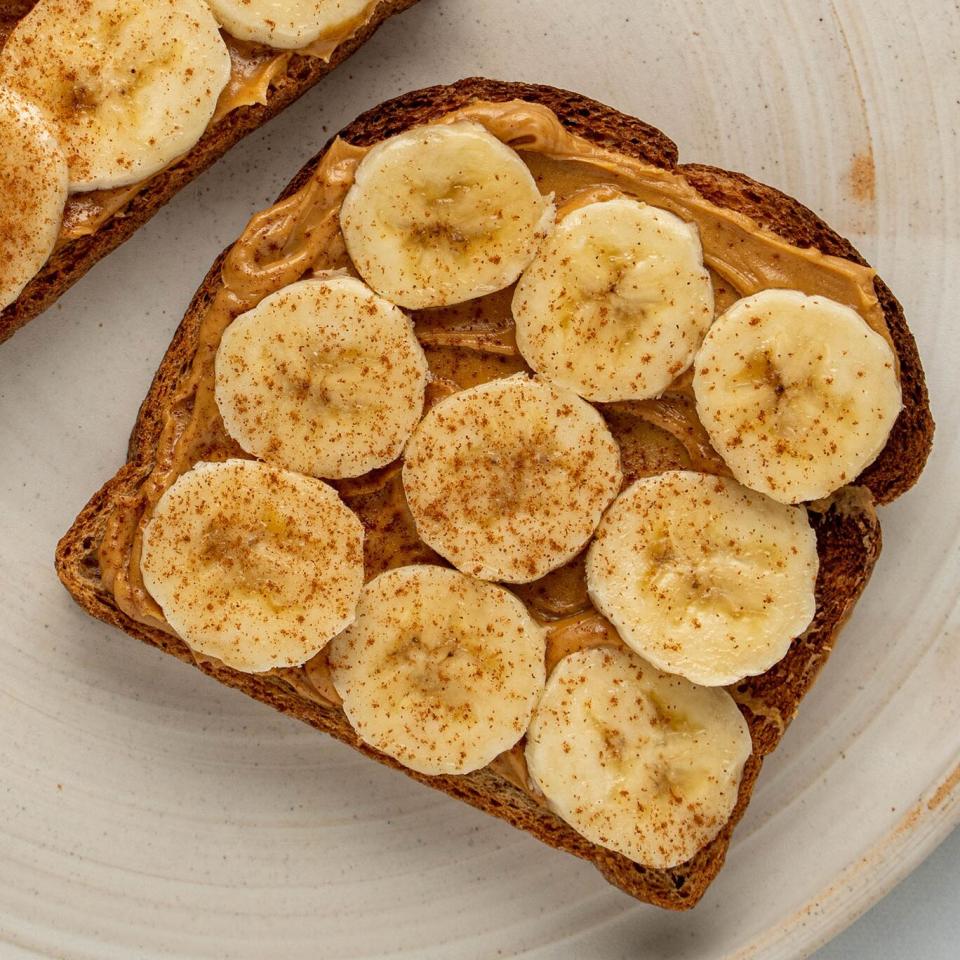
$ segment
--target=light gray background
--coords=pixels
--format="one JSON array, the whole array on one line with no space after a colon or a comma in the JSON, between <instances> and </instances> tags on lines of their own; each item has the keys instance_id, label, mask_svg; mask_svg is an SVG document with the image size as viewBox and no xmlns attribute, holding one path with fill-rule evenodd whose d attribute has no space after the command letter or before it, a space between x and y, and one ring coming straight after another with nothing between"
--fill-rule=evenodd
<instances>
[{"instance_id":1,"label":"light gray background","mask_svg":"<svg viewBox=\"0 0 960 960\"><path fill-rule=\"evenodd\" d=\"M815 960L919 960L956 960L960 951L960 830L955 832L910 876L845 931L815 955Z\"/></svg>"}]
</instances>

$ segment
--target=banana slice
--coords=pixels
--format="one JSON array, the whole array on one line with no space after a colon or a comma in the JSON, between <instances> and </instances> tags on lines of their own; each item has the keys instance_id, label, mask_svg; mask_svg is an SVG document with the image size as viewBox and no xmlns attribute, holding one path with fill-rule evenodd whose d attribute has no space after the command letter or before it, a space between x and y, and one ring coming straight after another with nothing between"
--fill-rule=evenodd
<instances>
[{"instance_id":1,"label":"banana slice","mask_svg":"<svg viewBox=\"0 0 960 960\"><path fill-rule=\"evenodd\" d=\"M520 374L461 391L432 407L407 444L402 476L406 497L420 537L461 571L483 579L522 583L533 581L570 560L585 545L623 481L617 444L598 412L574 394Z\"/></svg>"},{"instance_id":2,"label":"banana slice","mask_svg":"<svg viewBox=\"0 0 960 960\"><path fill-rule=\"evenodd\" d=\"M13 302L29 281L46 262L53 250L60 230L68 189L68 176L66 159L53 131L37 107L14 91L0 87L0 141L3 145L3 158L0 162L0 309Z\"/></svg>"},{"instance_id":3,"label":"banana slice","mask_svg":"<svg viewBox=\"0 0 960 960\"><path fill-rule=\"evenodd\" d=\"M476 123L458 122L412 128L374 146L362 161L340 211L341 228L351 258L361 276L377 292L403 307L421 308L454 304L505 288L514 282L533 257L539 243L553 225L553 199L542 197L530 172L517 153Z\"/></svg>"},{"instance_id":4,"label":"banana slice","mask_svg":"<svg viewBox=\"0 0 960 960\"><path fill-rule=\"evenodd\" d=\"M240 39L261 43L280 49L297 49L307 46L326 34L359 17L371 4L370 0L208 0L215 16L231 35Z\"/></svg>"},{"instance_id":5,"label":"banana slice","mask_svg":"<svg viewBox=\"0 0 960 960\"><path fill-rule=\"evenodd\" d=\"M363 527L328 484L253 461L235 459L217 463L201 463L180 477L161 497L144 531L141 567L145 587L161 607L168 623L196 652L215 657L237 670L256 672L304 663L353 620L363 580Z\"/></svg>"},{"instance_id":6,"label":"banana slice","mask_svg":"<svg viewBox=\"0 0 960 960\"><path fill-rule=\"evenodd\" d=\"M483 767L522 738L544 684L545 631L531 617L520 600L501 588L437 566L415 565L388 570L364 586L355 623L331 642L328 655L333 681L351 725L365 742L424 775L463 774Z\"/></svg>"},{"instance_id":7,"label":"banana slice","mask_svg":"<svg viewBox=\"0 0 960 960\"><path fill-rule=\"evenodd\" d=\"M586 560L587 587L594 604L614 625L625 643L660 669L708 686L726 685L767 670L785 655L792 640L810 624L816 610L814 587L818 568L817 542L804 508L782 505L727 478L688 471L671 471L634 482L614 503L602 520Z\"/></svg>"},{"instance_id":8,"label":"banana slice","mask_svg":"<svg viewBox=\"0 0 960 960\"><path fill-rule=\"evenodd\" d=\"M697 686L679 677L662 673L628 651L601 647L571 653L552 671L527 734L525 753L529 773L556 813L589 840L651 868L664 869L684 863L718 834L734 810L743 769L752 749L749 728L728 692Z\"/></svg>"},{"instance_id":9,"label":"banana slice","mask_svg":"<svg viewBox=\"0 0 960 960\"><path fill-rule=\"evenodd\" d=\"M713 287L704 263L697 227L667 211L624 197L584 205L563 217L556 230L521 277L512 300L518 348L535 372L591 400L604 402L656 397L690 365L714 315Z\"/></svg>"},{"instance_id":10,"label":"banana slice","mask_svg":"<svg viewBox=\"0 0 960 960\"><path fill-rule=\"evenodd\" d=\"M768 290L735 302L713 325L697 356L693 384L698 414L715 447L739 481L782 502L795 503L821 498L855 479L881 452L903 404L894 355L885 339L869 327L856 310L821 296L807 296L798 291Z\"/></svg>"},{"instance_id":11,"label":"banana slice","mask_svg":"<svg viewBox=\"0 0 960 960\"><path fill-rule=\"evenodd\" d=\"M375 295L360 281L347 275L300 281L276 292L233 321L224 331L215 361L215 396L226 430L247 452L297 471L322 477L341 478L360 476L397 458L422 413L428 372L427 361L413 331L413 324L399 308Z\"/></svg>"},{"instance_id":12,"label":"banana slice","mask_svg":"<svg viewBox=\"0 0 960 960\"><path fill-rule=\"evenodd\" d=\"M231 75L231 59L208 6L199 0L41 0L14 28L0 55L0 79L39 103L56 123L68 158L71 190L80 191L129 185L154 174L198 142L212 116L219 95Z\"/></svg>"}]
</instances>

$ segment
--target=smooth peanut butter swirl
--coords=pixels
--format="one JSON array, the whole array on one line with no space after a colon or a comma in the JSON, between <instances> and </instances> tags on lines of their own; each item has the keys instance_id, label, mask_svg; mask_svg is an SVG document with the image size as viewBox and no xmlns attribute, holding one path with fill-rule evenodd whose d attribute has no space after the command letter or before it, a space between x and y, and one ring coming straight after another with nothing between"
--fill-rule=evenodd
<instances>
[{"instance_id":1,"label":"smooth peanut butter swirl","mask_svg":"<svg viewBox=\"0 0 960 960\"><path fill-rule=\"evenodd\" d=\"M312 177L303 188L274 206L254 216L224 262L222 271L223 285L231 294L238 311L249 309L269 294L299 279L309 270L349 264L338 221L339 206L353 181L355 171L366 150L337 139L326 154Z\"/></svg>"},{"instance_id":2,"label":"smooth peanut butter swirl","mask_svg":"<svg viewBox=\"0 0 960 960\"><path fill-rule=\"evenodd\" d=\"M141 532L162 492L199 460L244 456L224 431L213 396L213 363L221 334L232 319L274 291L305 276L338 268L353 272L339 229L338 210L366 150L337 139L299 191L255 216L223 260L218 288L199 316L188 318L188 336L195 336L197 345L191 364L164 403L162 430L153 462L131 465L140 475L139 487L111 516L99 553L103 584L114 593L118 606L137 621L170 630L143 586L139 570ZM504 103L478 102L439 118L439 123L473 120L519 151L544 194L554 193L559 207L593 197L623 193L668 210L698 226L719 312L738 298L768 287L785 287L830 297L855 308L871 327L890 340L873 288L873 270L815 250L795 247L743 215L707 202L681 175L599 147L567 131L551 111L537 104L515 101ZM509 289L462 304L411 313L433 377L427 404L458 390L527 369L514 344ZM691 468L716 473L728 473L696 417L689 375L682 376L658 399L598 406L620 447L625 483L671 469ZM366 580L384 570L405 564L443 562L417 535L394 464L357 479L334 482L345 502L360 516L366 531L364 558ZM514 588L537 619L548 624L547 665L576 649L619 642L614 630L589 603L581 557L535 582ZM277 671L274 679L329 709L338 704L322 652L300 670ZM493 763L500 773L536 797L524 770L522 750L514 749Z\"/></svg>"}]
</instances>

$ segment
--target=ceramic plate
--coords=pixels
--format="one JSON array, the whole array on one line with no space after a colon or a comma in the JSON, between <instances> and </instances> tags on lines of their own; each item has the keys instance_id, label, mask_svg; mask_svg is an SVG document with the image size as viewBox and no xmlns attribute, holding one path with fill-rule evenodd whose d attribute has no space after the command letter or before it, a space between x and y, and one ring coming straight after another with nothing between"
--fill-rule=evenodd
<instances>
[{"instance_id":1,"label":"ceramic plate","mask_svg":"<svg viewBox=\"0 0 960 960\"><path fill-rule=\"evenodd\" d=\"M296 106L220 162L44 315L0 348L0 770L0 953L4 957L135 958L488 958L494 955L693 958L802 957L849 922L923 858L958 819L960 723L960 513L958 280L960 249L955 111L959 77L948 46L958 33L957 10L944 3L727 1L422 0ZM724 871L694 913L673 916L634 902L605 883L593 868L378 765L80 613L60 587L51 566L55 543L92 492L120 465L133 416L186 304L216 254L336 130L369 106L404 90L473 74L543 82L578 90L658 125L679 143L681 157L746 171L805 201L860 247L901 298L920 345L939 425L937 450L918 488L881 514L886 545L872 581L818 685L765 769Z\"/></svg>"}]
</instances>

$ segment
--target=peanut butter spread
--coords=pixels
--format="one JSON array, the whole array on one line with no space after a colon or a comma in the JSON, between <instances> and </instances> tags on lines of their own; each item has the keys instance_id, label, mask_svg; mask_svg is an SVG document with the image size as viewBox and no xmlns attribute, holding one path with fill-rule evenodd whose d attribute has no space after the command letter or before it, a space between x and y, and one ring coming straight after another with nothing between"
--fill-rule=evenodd
<instances>
[{"instance_id":1,"label":"peanut butter spread","mask_svg":"<svg viewBox=\"0 0 960 960\"><path fill-rule=\"evenodd\" d=\"M144 588L139 569L142 530L161 494L197 461L246 456L224 430L214 398L214 359L222 333L231 320L277 289L321 270L352 269L339 228L338 211L366 149L337 139L300 190L254 217L223 261L219 285L196 321L196 354L164 405L162 427L153 462L137 465L141 482L110 517L99 552L103 583L123 611L141 623L169 631L160 610ZM718 313L736 299L773 286L828 296L857 310L874 330L891 340L873 288L873 270L818 251L793 246L740 213L709 203L679 174L606 150L568 132L549 108L521 101L501 103L476 102L435 122L476 121L520 153L543 193L554 193L561 211L619 191L666 209L699 226L705 259L714 280ZM459 389L528 369L516 349L508 289L461 305L413 312L415 327L432 372L428 403ZM696 418L689 374L681 376L658 400L597 405L621 447L625 483L669 469L691 468L718 473L727 471ZM365 525L365 578L401 564L444 561L419 539L404 498L398 463L358 479L332 482ZM548 630L547 669L568 653L583 647L620 643L612 626L593 608L587 595L582 557L536 581L513 589ZM322 651L302 669L272 671L275 679L330 710L339 704ZM495 760L495 769L533 797L538 795L526 776L521 746Z\"/></svg>"},{"instance_id":2,"label":"peanut butter spread","mask_svg":"<svg viewBox=\"0 0 960 960\"><path fill-rule=\"evenodd\" d=\"M243 106L267 103L269 91L287 75L295 57L313 57L329 62L336 48L372 19L380 0L372 0L360 14L342 22L307 46L297 50L280 50L240 40L220 31L231 57L231 76L219 99L208 129L212 129L231 112ZM148 186L152 177L129 186L74 194L68 197L57 247L77 238L93 234L113 216L121 215L125 206ZM9 13L0 13L0 50L21 16L25 15L32 3L16 4Z\"/></svg>"}]
</instances>

